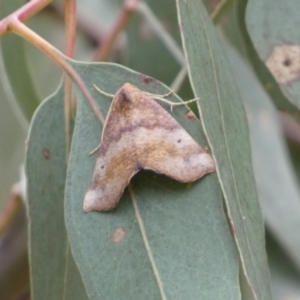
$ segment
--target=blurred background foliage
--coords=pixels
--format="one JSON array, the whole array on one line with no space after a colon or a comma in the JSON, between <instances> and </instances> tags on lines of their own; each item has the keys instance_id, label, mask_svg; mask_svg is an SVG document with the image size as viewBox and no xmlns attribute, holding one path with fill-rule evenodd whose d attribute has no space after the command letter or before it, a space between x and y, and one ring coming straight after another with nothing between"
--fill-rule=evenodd
<instances>
[{"instance_id":1,"label":"blurred background foliage","mask_svg":"<svg viewBox=\"0 0 300 300\"><path fill-rule=\"evenodd\" d=\"M228 1L216 21L234 69L238 69L240 79L249 71L253 79L246 76L244 89L245 95L252 95L260 104L252 104L245 99L246 111L254 114L255 123L249 120L253 153L261 163L253 168L257 170L267 168L261 173L268 178L260 178L257 183L260 200L281 195L281 204L261 202L267 225L266 240L274 299L300 299L300 260L296 253L300 248L300 234L293 226L283 226L289 222L298 225L300 218L298 190L300 170L299 148L300 142L299 111L283 93L265 66L253 44L259 28L247 28L246 19L246 9L247 1L243 1ZM55 91L61 79L62 72L50 59L31 45L17 36L7 35L1 38L0 88L0 209L2 220L10 210L10 202L18 203L19 199L15 199L13 186L19 179L24 157L25 141L31 115L38 103ZM180 56L172 55L141 12L135 12L124 31L120 35L110 55L109 60L120 63L139 72L149 75L168 85L172 84L176 76L181 69ZM29 282L26 243L26 223L25 208L20 208L0 231L0 299L10 300L17 299L29 299ZM110 30L122 8L123 0L87 0L78 2L76 60L92 61L98 46ZM53 2L37 15L30 19L26 24L60 50L64 52L65 42L65 33L63 15L63 2L58 0ZM174 0L148 0L148 7L163 27L180 47L181 45ZM0 0L0 17L2 18L22 5L25 1L15 0ZM274 137L266 141L271 148L255 147L263 142L265 135L259 140L259 135L265 125L276 131ZM260 113L248 107L258 107L263 103L267 103L263 111L271 116L268 124L255 118ZM193 98L187 77L178 92L183 99ZM219 3L219 0L206 0L205 4L209 12L213 12ZM282 9L281 18L277 22L283 24L287 13ZM297 37L286 36L286 41L297 43ZM249 27L254 22L255 16L248 16ZM280 170L271 168L271 164L283 166ZM253 11L256 1L248 1ZM273 9L277 11L281 8L274 3ZM287 179L287 185L283 184L283 177ZM265 8L260 8L262 16ZM293 30L300 30L296 25ZM244 64L240 69L239 64Z\"/></svg>"}]
</instances>

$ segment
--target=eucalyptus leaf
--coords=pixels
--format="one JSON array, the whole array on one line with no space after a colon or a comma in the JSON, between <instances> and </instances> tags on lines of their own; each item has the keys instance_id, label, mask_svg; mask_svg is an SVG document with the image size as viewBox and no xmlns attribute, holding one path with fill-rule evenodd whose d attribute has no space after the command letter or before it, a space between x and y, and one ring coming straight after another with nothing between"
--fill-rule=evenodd
<instances>
[{"instance_id":1,"label":"eucalyptus leaf","mask_svg":"<svg viewBox=\"0 0 300 300\"><path fill-rule=\"evenodd\" d=\"M283 250L273 238L270 234L267 234L267 242L268 258L270 266L273 300L291 299L295 299L300 298L300 287L299 283L300 281L300 277L299 273L294 264L289 258Z\"/></svg>"},{"instance_id":2,"label":"eucalyptus leaf","mask_svg":"<svg viewBox=\"0 0 300 300\"><path fill-rule=\"evenodd\" d=\"M296 0L285 1L275 0L267 0L263 1L255 0L249 0L247 5L246 14L246 25L253 44L260 58L266 65L274 77L285 96L299 109L300 105L300 85L299 78L300 65L299 61L300 49L300 36L299 31L300 21L299 16L300 2Z\"/></svg>"},{"instance_id":3,"label":"eucalyptus leaf","mask_svg":"<svg viewBox=\"0 0 300 300\"><path fill-rule=\"evenodd\" d=\"M232 8L228 17L228 21L225 26L225 30L227 37L235 46L246 60L250 62L258 77L264 87L277 107L282 110L288 111L294 111L295 107L286 98L283 94L281 90L268 69L264 63L260 58L252 42L247 29L245 17L246 13L247 4L248 0L242 0L238 1L234 1Z\"/></svg>"},{"instance_id":4,"label":"eucalyptus leaf","mask_svg":"<svg viewBox=\"0 0 300 300\"><path fill-rule=\"evenodd\" d=\"M252 292L253 299L271 299L267 261L264 238L264 227L261 212L259 206L252 168L249 135L246 116L242 100L234 79L217 33L201 1L193 0L177 0L178 14L184 49L188 65L190 81L195 94L200 100L198 104L202 123L213 155L217 163L217 172L224 197L229 218L239 253L242 265L242 274L246 276L248 287Z\"/></svg>"},{"instance_id":5,"label":"eucalyptus leaf","mask_svg":"<svg viewBox=\"0 0 300 300\"><path fill-rule=\"evenodd\" d=\"M29 251L31 283L31 293L32 299L55 300L59 299L82 300L87 299L82 281L77 269L72 261L64 219L64 192L66 173L66 151L64 121L64 95L62 86L58 91L43 102L35 113L32 121L28 138L28 146L26 156L26 171L28 182L28 207L29 229ZM75 295L73 290L77 290Z\"/></svg>"},{"instance_id":6,"label":"eucalyptus leaf","mask_svg":"<svg viewBox=\"0 0 300 300\"><path fill-rule=\"evenodd\" d=\"M16 112L17 108L10 103L8 97L6 97L4 90L5 90L4 85L1 81L0 86L0 125L0 166L1 164L0 173L0 180L1 184L0 193L0 211L4 208L7 202L12 186L16 181L19 176L20 170L20 166L24 159L24 142L26 138L26 134L25 129L27 124L24 126L19 120L18 115Z\"/></svg>"},{"instance_id":7,"label":"eucalyptus leaf","mask_svg":"<svg viewBox=\"0 0 300 300\"><path fill-rule=\"evenodd\" d=\"M35 110L40 103L37 91L32 79L31 69L28 63L28 52L26 46L26 41L20 37L12 34L10 34L5 36L1 37L1 44L3 60L8 79L19 106L27 119L30 120ZM15 1L0 1L0 13L1 19L5 17L24 4L23 0L19 0ZM13 48L17 51L12 51Z\"/></svg>"},{"instance_id":8,"label":"eucalyptus leaf","mask_svg":"<svg viewBox=\"0 0 300 300\"><path fill-rule=\"evenodd\" d=\"M250 131L253 161L254 170L260 203L267 225L272 233L278 240L293 260L298 269L300 270L300 237L299 233L300 223L300 193L296 176L290 160L277 113L271 101L262 87L249 68L233 49L227 45L228 54L242 95L246 105Z\"/></svg>"},{"instance_id":9,"label":"eucalyptus leaf","mask_svg":"<svg viewBox=\"0 0 300 300\"><path fill-rule=\"evenodd\" d=\"M222 194L215 174L211 174L192 184L182 184L166 177L149 171L141 171L132 180L133 196L126 189L118 205L113 211L84 213L82 208L84 196L88 188L93 172L97 155L87 155L100 143L102 126L81 94L78 92L78 104L67 177L66 190L65 218L73 254L80 271L90 299L230 299L240 299L238 257L223 210L222 201ZM105 92L114 94L125 82L130 82L142 90L157 94L165 94L169 89L154 79L114 64L85 64L73 61L73 66L82 78L103 114L107 113L111 100L98 92L93 86L95 84ZM172 114L179 122L203 147L206 143L198 120L189 120L184 116L188 111L187 106L174 107ZM180 100L173 94L169 99L173 101ZM116 233L120 233L121 238L115 239ZM169 107L164 104L165 108L171 112Z\"/></svg>"},{"instance_id":10,"label":"eucalyptus leaf","mask_svg":"<svg viewBox=\"0 0 300 300\"><path fill-rule=\"evenodd\" d=\"M128 46L128 62L127 66L137 71L148 74L167 84L171 84L181 67L180 63L175 59L162 41L152 28L153 24L149 23L145 17L141 13L137 13L127 28ZM150 1L147 3L155 16L159 22L162 20L171 39L174 39L175 43L180 41L176 17L176 8L172 0L165 0L163 5L161 5L161 1Z\"/></svg>"}]
</instances>

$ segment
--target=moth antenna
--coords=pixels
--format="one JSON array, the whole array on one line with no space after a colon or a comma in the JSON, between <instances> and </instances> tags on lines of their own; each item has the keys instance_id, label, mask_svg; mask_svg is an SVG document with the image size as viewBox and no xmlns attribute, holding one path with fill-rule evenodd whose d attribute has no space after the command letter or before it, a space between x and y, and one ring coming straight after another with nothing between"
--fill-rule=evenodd
<instances>
[{"instance_id":1,"label":"moth antenna","mask_svg":"<svg viewBox=\"0 0 300 300\"><path fill-rule=\"evenodd\" d=\"M95 152L99 150L101 144L99 144L96 148L92 150L89 154L90 155L94 154Z\"/></svg>"},{"instance_id":2,"label":"moth antenna","mask_svg":"<svg viewBox=\"0 0 300 300\"><path fill-rule=\"evenodd\" d=\"M100 93L108 97L113 98L114 98L115 95L114 94L110 94L105 92L98 87L97 88L96 84L94 84L94 88Z\"/></svg>"},{"instance_id":3,"label":"moth antenna","mask_svg":"<svg viewBox=\"0 0 300 300\"><path fill-rule=\"evenodd\" d=\"M147 91L147 95L148 95L153 98L157 97L160 98L164 98L169 96L175 92L172 90L167 93L165 94L158 94L148 93Z\"/></svg>"},{"instance_id":4,"label":"moth antenna","mask_svg":"<svg viewBox=\"0 0 300 300\"><path fill-rule=\"evenodd\" d=\"M169 105L170 105L171 112L172 110L173 112L173 107L176 106L178 106L188 104L194 102L199 101L199 98L196 98L189 100L181 102L173 102L169 100L165 99L161 97L155 97L155 95L153 95L153 99L161 101Z\"/></svg>"}]
</instances>

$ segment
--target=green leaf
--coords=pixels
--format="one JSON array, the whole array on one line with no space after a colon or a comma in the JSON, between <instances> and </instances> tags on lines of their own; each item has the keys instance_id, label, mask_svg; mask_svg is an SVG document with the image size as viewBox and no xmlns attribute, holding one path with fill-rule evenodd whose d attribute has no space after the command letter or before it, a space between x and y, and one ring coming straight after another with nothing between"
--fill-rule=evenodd
<instances>
[{"instance_id":1,"label":"green leaf","mask_svg":"<svg viewBox=\"0 0 300 300\"><path fill-rule=\"evenodd\" d=\"M28 144L26 160L26 170L28 182L28 205L29 227L29 244L31 276L31 287L32 299L43 299L47 300L68 299L78 299L82 300L87 299L84 288L77 270L73 263L68 243L67 235L64 223L64 214L63 210L64 204L64 186L66 175L66 147L65 142L63 88L61 87L55 94L43 102L35 114L33 118L28 139ZM77 292L76 295L72 295L74 288Z\"/></svg>"},{"instance_id":2,"label":"green leaf","mask_svg":"<svg viewBox=\"0 0 300 300\"><path fill-rule=\"evenodd\" d=\"M300 271L300 240L299 236L300 220L300 194L297 180L289 158L288 153L278 117L278 114L268 96L248 67L233 49L227 48L237 82L246 105L249 123L252 149L253 164L260 203L267 225L272 233L285 249Z\"/></svg>"},{"instance_id":3,"label":"green leaf","mask_svg":"<svg viewBox=\"0 0 300 300\"><path fill-rule=\"evenodd\" d=\"M211 174L190 185L182 184L161 175L148 171L141 171L132 180L134 200L126 189L116 209L105 213L95 212L83 213L83 199L91 179L95 165L96 155L87 155L100 143L102 126L83 97L79 94L75 129L73 137L67 178L65 215L67 228L73 254L80 271L90 299L240 299L238 271L238 259L234 243L224 215L222 204L222 196L215 174ZM166 87L154 79L113 64L82 64L73 62L73 66L81 76L105 116L112 101L101 94L92 86L95 84L107 93L115 93L125 82L129 82L144 90L154 93L162 94L168 91ZM172 114L193 137L202 145L206 144L198 120L188 121L184 116L188 109L184 106L174 108ZM113 234L118 231L123 233L123 239L116 243L112 238ZM170 99L175 102L179 100L174 94ZM136 209L132 206L136 202Z\"/></svg>"},{"instance_id":4,"label":"green leaf","mask_svg":"<svg viewBox=\"0 0 300 300\"><path fill-rule=\"evenodd\" d=\"M144 1L140 4L137 12L133 17L126 29L128 61L125 61L127 67L156 78L168 85L173 85L175 79L182 68L184 63L184 57L180 45L180 34L178 30L176 11L176 7L173 0L164 0L164 5L159 1ZM187 99L190 99L194 96L190 87L188 78L186 77L181 86L178 94L183 96ZM148 57L152 59L144 59Z\"/></svg>"},{"instance_id":5,"label":"green leaf","mask_svg":"<svg viewBox=\"0 0 300 300\"><path fill-rule=\"evenodd\" d=\"M299 287L300 278L299 271L294 268L294 264L289 258L283 250L270 235L267 234L266 237L267 244L268 258L269 263L272 282L272 291L274 300L291 299L300 299L300 285Z\"/></svg>"},{"instance_id":6,"label":"green leaf","mask_svg":"<svg viewBox=\"0 0 300 300\"><path fill-rule=\"evenodd\" d=\"M248 0L241 0L236 2L235 0L231 15L228 19L229 20L227 28L227 36L231 42L238 41L238 43L234 43L239 50L245 58L249 60L261 82L270 96L273 101L278 108L285 111L290 110L294 111L295 107L289 102L283 94L280 88L274 79L272 75L264 63L260 58L251 40L247 29L245 17L246 13L246 9Z\"/></svg>"},{"instance_id":7,"label":"green leaf","mask_svg":"<svg viewBox=\"0 0 300 300\"><path fill-rule=\"evenodd\" d=\"M16 181L19 176L20 170L20 166L24 159L24 142L26 138L26 134L25 129L27 124L21 123L18 117L21 117L16 112L17 108L11 105L7 97L5 97L4 86L0 83L0 131L0 166L1 164L0 173L0 180L1 184L0 193L0 210L2 210L7 202L12 186Z\"/></svg>"},{"instance_id":8,"label":"green leaf","mask_svg":"<svg viewBox=\"0 0 300 300\"><path fill-rule=\"evenodd\" d=\"M196 96L200 98L199 107L201 119L214 157L217 163L217 172L225 200L229 219L234 229L234 234L242 264L243 271L247 279L253 298L258 299L271 299L266 254L264 246L264 230L261 212L259 208L255 184L253 177L248 129L246 117L241 97L235 83L216 31L201 1L193 0L177 0L179 19L179 25L181 29L184 48L189 66L190 81Z\"/></svg>"},{"instance_id":9,"label":"green leaf","mask_svg":"<svg viewBox=\"0 0 300 300\"><path fill-rule=\"evenodd\" d=\"M33 82L30 68L28 62L28 54L25 40L13 34L8 34L8 35L1 37L1 45L3 60L5 67L7 77L8 77L11 88L15 96L19 106L27 119L30 120L35 110L39 104L39 98ZM24 4L24 0L16 1L0 1L0 16L3 18Z\"/></svg>"},{"instance_id":10,"label":"green leaf","mask_svg":"<svg viewBox=\"0 0 300 300\"><path fill-rule=\"evenodd\" d=\"M175 59L156 33L152 28L156 22L153 20L153 24L149 24L149 21L140 13L134 14L134 17L127 28L128 42L128 67L137 71L148 74L167 84L171 84L181 67L179 58ZM179 44L180 40L180 36L178 30L176 16L176 8L172 0L165 0L162 6L160 1L152 1L147 3L155 16L161 23L163 19L163 23L169 34L169 37ZM150 57L153 59L145 59L145 57Z\"/></svg>"},{"instance_id":11,"label":"green leaf","mask_svg":"<svg viewBox=\"0 0 300 300\"><path fill-rule=\"evenodd\" d=\"M261 60L265 63L279 85L285 96L299 109L300 105L300 86L299 79L300 65L299 61L300 49L300 43L299 28L300 24L299 17L300 4L298 0L283 1L277 0L267 0L263 1L255 0L249 0L246 12L246 20L247 28L253 44Z\"/></svg>"}]
</instances>

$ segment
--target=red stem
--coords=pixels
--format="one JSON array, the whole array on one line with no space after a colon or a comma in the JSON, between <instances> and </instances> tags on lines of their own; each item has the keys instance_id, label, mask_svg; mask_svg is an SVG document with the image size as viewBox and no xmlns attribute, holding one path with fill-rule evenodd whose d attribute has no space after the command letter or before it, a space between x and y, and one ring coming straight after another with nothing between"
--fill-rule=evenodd
<instances>
[{"instance_id":1,"label":"red stem","mask_svg":"<svg viewBox=\"0 0 300 300\"><path fill-rule=\"evenodd\" d=\"M41 10L51 2L53 1L51 0L31 0L20 8L0 21L0 35L7 33L9 25L12 19L17 19L22 22L26 21L29 18L34 15Z\"/></svg>"},{"instance_id":2,"label":"red stem","mask_svg":"<svg viewBox=\"0 0 300 300\"><path fill-rule=\"evenodd\" d=\"M8 25L8 30L10 30L21 36L37 47L51 58L55 62L62 67L66 74L70 76L77 84L79 88L82 92L86 98L93 111L102 123L104 123L104 118L101 113L98 109L93 99L81 78L78 74L68 62L67 57L49 43L43 39L33 31L26 26L17 19L11 18L10 22Z\"/></svg>"},{"instance_id":3,"label":"red stem","mask_svg":"<svg viewBox=\"0 0 300 300\"><path fill-rule=\"evenodd\" d=\"M94 58L95 61L104 61L107 59L108 55L111 51L111 49L120 32L125 28L128 22L131 18L133 14L136 10L139 0L126 0L118 18L114 26L111 31L108 35L104 40L101 45L96 52Z\"/></svg>"}]
</instances>

